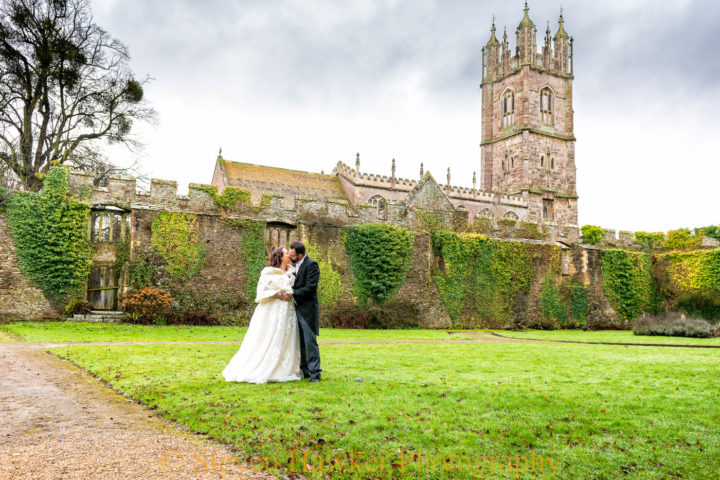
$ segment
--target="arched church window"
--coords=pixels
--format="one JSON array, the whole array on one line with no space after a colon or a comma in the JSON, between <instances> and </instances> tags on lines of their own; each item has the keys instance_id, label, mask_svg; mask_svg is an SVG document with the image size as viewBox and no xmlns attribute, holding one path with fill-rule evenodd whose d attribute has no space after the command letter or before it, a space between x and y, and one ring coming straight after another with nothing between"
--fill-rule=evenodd
<instances>
[{"instance_id":1,"label":"arched church window","mask_svg":"<svg viewBox=\"0 0 720 480\"><path fill-rule=\"evenodd\" d=\"M503 217L505 218L517 220L519 219L518 215L515 212L511 211L507 211L504 215Z\"/></svg>"},{"instance_id":2,"label":"arched church window","mask_svg":"<svg viewBox=\"0 0 720 480\"><path fill-rule=\"evenodd\" d=\"M494 216L493 212L488 208L485 208L478 213L478 217L479 216L492 219Z\"/></svg>"},{"instance_id":3,"label":"arched church window","mask_svg":"<svg viewBox=\"0 0 720 480\"><path fill-rule=\"evenodd\" d=\"M542 124L549 125L553 125L553 97L551 89L547 87L541 90L540 95L540 102L541 120Z\"/></svg>"},{"instance_id":4,"label":"arched church window","mask_svg":"<svg viewBox=\"0 0 720 480\"><path fill-rule=\"evenodd\" d=\"M504 128L514 124L514 93L512 90L508 90L503 96L502 103L502 127Z\"/></svg>"},{"instance_id":5,"label":"arched church window","mask_svg":"<svg viewBox=\"0 0 720 480\"><path fill-rule=\"evenodd\" d=\"M544 168L544 156L541 156L541 160L540 162L541 168Z\"/></svg>"},{"instance_id":6,"label":"arched church window","mask_svg":"<svg viewBox=\"0 0 720 480\"><path fill-rule=\"evenodd\" d=\"M368 203L376 208L376 211L378 214L386 210L387 204L386 200L381 196L379 195L375 195L368 200Z\"/></svg>"}]
</instances>

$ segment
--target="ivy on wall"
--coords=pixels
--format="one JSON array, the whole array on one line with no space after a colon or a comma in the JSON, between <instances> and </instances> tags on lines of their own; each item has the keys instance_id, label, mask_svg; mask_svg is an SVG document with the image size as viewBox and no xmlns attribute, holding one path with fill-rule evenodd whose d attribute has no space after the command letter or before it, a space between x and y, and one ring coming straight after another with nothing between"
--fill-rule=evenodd
<instances>
[{"instance_id":1,"label":"ivy on wall","mask_svg":"<svg viewBox=\"0 0 720 480\"><path fill-rule=\"evenodd\" d=\"M715 319L720 318L720 247L713 250L702 250L687 252L673 252L656 255L656 272L664 297L672 304L690 313L709 319Z\"/></svg>"},{"instance_id":2,"label":"ivy on wall","mask_svg":"<svg viewBox=\"0 0 720 480\"><path fill-rule=\"evenodd\" d=\"M534 277L535 264L539 261L537 246L519 242L512 242L490 239L483 235L471 234L459 234L443 231L432 234L433 251L442 258L443 265L433 276L443 303L456 326L468 326L465 322L473 324L509 324L512 320L512 310L518 295L528 293ZM552 259L548 259L548 263L556 261L557 254ZM555 252L558 247L545 247Z\"/></svg>"},{"instance_id":3,"label":"ivy on wall","mask_svg":"<svg viewBox=\"0 0 720 480\"><path fill-rule=\"evenodd\" d=\"M261 272L266 264L267 254L265 250L264 231L265 233L266 223L261 221L247 220L227 219L226 221L242 231L240 237L240 245L242 253L243 262L245 267L247 276L246 291L248 301L253 302L256 296L257 286Z\"/></svg>"},{"instance_id":4,"label":"ivy on wall","mask_svg":"<svg viewBox=\"0 0 720 480\"><path fill-rule=\"evenodd\" d=\"M553 324L557 323L562 326L566 326L568 321L568 314L566 306L561 297L559 288L556 279L556 275L552 270L548 270L543 281L540 300L542 317L544 321Z\"/></svg>"},{"instance_id":5,"label":"ivy on wall","mask_svg":"<svg viewBox=\"0 0 720 480\"><path fill-rule=\"evenodd\" d=\"M61 167L52 167L47 175L42 189L39 193L29 192L16 192L10 196L7 202L7 217L9 229L15 246L20 267L25 275L51 300L65 302L81 294L87 279L91 263L91 251L87 231L90 205L68 196L68 169Z\"/></svg>"},{"instance_id":6,"label":"ivy on wall","mask_svg":"<svg viewBox=\"0 0 720 480\"><path fill-rule=\"evenodd\" d=\"M618 249L602 251L601 269L603 278L603 289L611 305L617 314L620 320L631 320L640 316L644 311L655 311L657 307L656 302L655 287L652 274L652 264L650 256L645 253L636 253Z\"/></svg>"},{"instance_id":7,"label":"ivy on wall","mask_svg":"<svg viewBox=\"0 0 720 480\"><path fill-rule=\"evenodd\" d=\"M360 304L364 304L369 300L378 304L382 304L390 300L404 283L411 265L414 238L414 234L409 230L384 224L367 224L349 227L343 234L343 244L350 257L352 269L355 279L354 290Z\"/></svg>"},{"instance_id":8,"label":"ivy on wall","mask_svg":"<svg viewBox=\"0 0 720 480\"><path fill-rule=\"evenodd\" d=\"M322 312L331 313L337 306L344 289L339 273L335 270L332 260L321 255L319 249L312 245L306 243L306 254L317 261L320 271L320 278L318 288L318 298Z\"/></svg>"},{"instance_id":9,"label":"ivy on wall","mask_svg":"<svg viewBox=\"0 0 720 480\"><path fill-rule=\"evenodd\" d=\"M215 206L221 209L227 210L231 209L240 203L243 203L247 205L251 205L251 196L250 191L230 186L225 187L221 195L218 194L217 186L202 186L199 188L210 196Z\"/></svg>"},{"instance_id":10,"label":"ivy on wall","mask_svg":"<svg viewBox=\"0 0 720 480\"><path fill-rule=\"evenodd\" d=\"M196 215L174 212L163 212L153 221L151 243L164 262L167 273L174 279L180 281L186 281L198 273L202 268L206 251L205 246L200 238Z\"/></svg>"}]
</instances>

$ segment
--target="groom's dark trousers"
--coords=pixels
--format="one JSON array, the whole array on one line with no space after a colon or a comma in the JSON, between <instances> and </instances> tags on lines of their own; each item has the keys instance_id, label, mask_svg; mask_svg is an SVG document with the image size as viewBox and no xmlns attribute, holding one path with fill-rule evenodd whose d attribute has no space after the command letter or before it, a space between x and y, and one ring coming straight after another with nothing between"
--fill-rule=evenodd
<instances>
[{"instance_id":1,"label":"groom's dark trousers","mask_svg":"<svg viewBox=\"0 0 720 480\"><path fill-rule=\"evenodd\" d=\"M321 375L320 358L319 349L316 338L319 334L319 303L317 293L317 289L320 277L320 271L317 262L307 255L296 273L296 279L293 288L293 295L296 305L296 311L300 337L301 361L301 369L304 376L319 379Z\"/></svg>"}]
</instances>

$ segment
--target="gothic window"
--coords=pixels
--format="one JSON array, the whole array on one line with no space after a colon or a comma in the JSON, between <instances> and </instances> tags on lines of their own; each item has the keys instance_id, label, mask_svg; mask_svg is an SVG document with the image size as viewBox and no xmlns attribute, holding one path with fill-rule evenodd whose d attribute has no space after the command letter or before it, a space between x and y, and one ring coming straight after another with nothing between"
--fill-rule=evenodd
<instances>
[{"instance_id":1,"label":"gothic window","mask_svg":"<svg viewBox=\"0 0 720 480\"><path fill-rule=\"evenodd\" d=\"M543 219L545 220L552 221L554 218L553 203L554 203L552 199L544 199L543 202Z\"/></svg>"},{"instance_id":2,"label":"gothic window","mask_svg":"<svg viewBox=\"0 0 720 480\"><path fill-rule=\"evenodd\" d=\"M541 156L541 158L540 162L541 168L544 168L544 156Z\"/></svg>"},{"instance_id":3,"label":"gothic window","mask_svg":"<svg viewBox=\"0 0 720 480\"><path fill-rule=\"evenodd\" d=\"M518 216L515 212L511 211L507 211L504 215L504 218L518 220L519 217Z\"/></svg>"},{"instance_id":4,"label":"gothic window","mask_svg":"<svg viewBox=\"0 0 720 480\"><path fill-rule=\"evenodd\" d=\"M478 213L478 216L489 218L491 219L494 216L492 212L489 208L486 208L484 209Z\"/></svg>"},{"instance_id":5,"label":"gothic window","mask_svg":"<svg viewBox=\"0 0 720 480\"><path fill-rule=\"evenodd\" d=\"M385 211L387 207L387 205L386 201L383 197L379 195L375 195L368 200L368 203L376 208L376 212L379 214Z\"/></svg>"},{"instance_id":6,"label":"gothic window","mask_svg":"<svg viewBox=\"0 0 720 480\"><path fill-rule=\"evenodd\" d=\"M549 125L553 125L553 98L552 91L548 87L541 89L540 96L540 102L541 120L542 124Z\"/></svg>"},{"instance_id":7,"label":"gothic window","mask_svg":"<svg viewBox=\"0 0 720 480\"><path fill-rule=\"evenodd\" d=\"M509 90L503 95L502 102L502 127L504 128L510 126L514 124L514 91Z\"/></svg>"},{"instance_id":8,"label":"gothic window","mask_svg":"<svg viewBox=\"0 0 720 480\"><path fill-rule=\"evenodd\" d=\"M117 210L92 210L90 220L90 240L94 243L119 243L129 237L129 214L119 209Z\"/></svg>"}]
</instances>

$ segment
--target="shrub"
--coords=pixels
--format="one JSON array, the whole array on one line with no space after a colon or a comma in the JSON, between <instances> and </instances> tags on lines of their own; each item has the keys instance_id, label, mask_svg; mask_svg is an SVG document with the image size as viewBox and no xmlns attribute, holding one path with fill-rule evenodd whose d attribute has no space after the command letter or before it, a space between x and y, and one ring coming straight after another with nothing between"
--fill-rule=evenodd
<instances>
[{"instance_id":1,"label":"shrub","mask_svg":"<svg viewBox=\"0 0 720 480\"><path fill-rule=\"evenodd\" d=\"M0 187L0 212L4 212L6 210L6 206L7 200L8 195L3 187Z\"/></svg>"},{"instance_id":2,"label":"shrub","mask_svg":"<svg viewBox=\"0 0 720 480\"><path fill-rule=\"evenodd\" d=\"M65 312L68 316L72 316L76 314L83 315L90 313L92 310L92 304L85 300L81 298L73 298L65 307Z\"/></svg>"},{"instance_id":3,"label":"shrub","mask_svg":"<svg viewBox=\"0 0 720 480\"><path fill-rule=\"evenodd\" d=\"M332 312L337 306L339 300L342 295L344 288L340 278L340 274L336 271L330 258L325 260L318 250L313 245L306 245L307 251L307 255L316 260L320 270L320 278L318 288L318 297L321 310L328 313Z\"/></svg>"},{"instance_id":4,"label":"shrub","mask_svg":"<svg viewBox=\"0 0 720 480\"><path fill-rule=\"evenodd\" d=\"M411 265L414 234L409 230L384 224L366 224L350 227L343 236L343 244L350 257L352 269L355 277L355 292L361 305L370 300L378 304L382 304L390 300L404 283Z\"/></svg>"},{"instance_id":5,"label":"shrub","mask_svg":"<svg viewBox=\"0 0 720 480\"><path fill-rule=\"evenodd\" d=\"M660 248L665 240L665 234L662 232L644 232L635 232L634 236L636 242L641 244L645 249L650 250L654 250Z\"/></svg>"},{"instance_id":6,"label":"shrub","mask_svg":"<svg viewBox=\"0 0 720 480\"><path fill-rule=\"evenodd\" d=\"M547 238L548 235L540 231L537 223L531 222L520 222L519 227L517 231L517 236L520 238L530 239L534 239L538 240Z\"/></svg>"},{"instance_id":7,"label":"shrub","mask_svg":"<svg viewBox=\"0 0 720 480\"><path fill-rule=\"evenodd\" d=\"M696 248L700 246L702 241L702 237L693 235L693 233L688 229L678 229L669 231L663 245L664 248L672 250L682 250Z\"/></svg>"},{"instance_id":8,"label":"shrub","mask_svg":"<svg viewBox=\"0 0 720 480\"><path fill-rule=\"evenodd\" d=\"M695 235L701 238L704 235L715 239L720 241L720 227L711 225L711 226L704 227L700 229L695 228Z\"/></svg>"},{"instance_id":9,"label":"shrub","mask_svg":"<svg viewBox=\"0 0 720 480\"><path fill-rule=\"evenodd\" d=\"M593 245L597 244L601 242L605 239L603 229L600 227L592 225L585 225L581 227L581 232L585 243Z\"/></svg>"},{"instance_id":10,"label":"shrub","mask_svg":"<svg viewBox=\"0 0 720 480\"><path fill-rule=\"evenodd\" d=\"M646 314L635 320L632 325L633 333L639 335L676 336L685 337L705 338L714 337L720 335L720 329L717 327L702 319L690 317L681 312L671 312L666 314L657 316Z\"/></svg>"},{"instance_id":11,"label":"shrub","mask_svg":"<svg viewBox=\"0 0 720 480\"><path fill-rule=\"evenodd\" d=\"M160 318L171 306L173 302L172 296L166 291L150 287L145 288L128 293L121 298L123 311L129 313L131 318L141 322L164 323Z\"/></svg>"}]
</instances>

